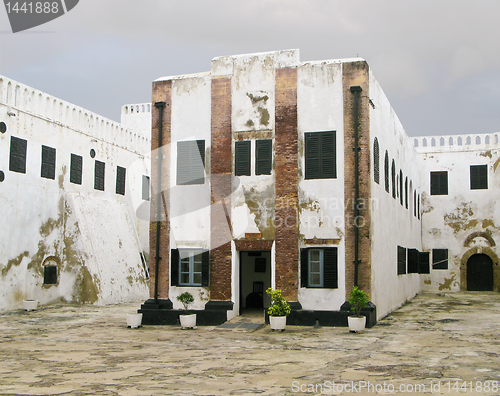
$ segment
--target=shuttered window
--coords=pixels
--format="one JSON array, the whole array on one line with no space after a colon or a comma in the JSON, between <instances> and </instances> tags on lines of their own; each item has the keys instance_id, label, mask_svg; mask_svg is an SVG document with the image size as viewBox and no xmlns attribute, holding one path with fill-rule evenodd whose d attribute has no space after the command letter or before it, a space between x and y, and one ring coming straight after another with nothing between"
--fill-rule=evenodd
<instances>
[{"instance_id":1,"label":"shuttered window","mask_svg":"<svg viewBox=\"0 0 500 396\"><path fill-rule=\"evenodd\" d=\"M55 179L56 154L56 149L54 148L42 145L41 164L41 178Z\"/></svg>"},{"instance_id":2,"label":"shuttered window","mask_svg":"<svg viewBox=\"0 0 500 396\"><path fill-rule=\"evenodd\" d=\"M76 184L82 184L82 175L83 161L83 157L75 154L71 154L70 161L70 182Z\"/></svg>"},{"instance_id":3,"label":"shuttered window","mask_svg":"<svg viewBox=\"0 0 500 396\"><path fill-rule=\"evenodd\" d=\"M488 189L488 170L487 165L470 165L470 188L474 190L477 189Z\"/></svg>"},{"instance_id":4,"label":"shuttered window","mask_svg":"<svg viewBox=\"0 0 500 396\"><path fill-rule=\"evenodd\" d=\"M13 136L11 136L10 158L9 165L9 170L15 172L22 173L26 173L26 167L27 145L27 141Z\"/></svg>"},{"instance_id":5,"label":"shuttered window","mask_svg":"<svg viewBox=\"0 0 500 396\"><path fill-rule=\"evenodd\" d=\"M397 273L398 275L402 275L407 273L406 262L407 252L406 248L399 246L397 248Z\"/></svg>"},{"instance_id":6,"label":"shuttered window","mask_svg":"<svg viewBox=\"0 0 500 396\"><path fill-rule=\"evenodd\" d=\"M399 177L399 184L400 200L400 204L402 205L404 204L403 187L404 182L403 181L403 174L402 170L400 170Z\"/></svg>"},{"instance_id":7,"label":"shuttered window","mask_svg":"<svg viewBox=\"0 0 500 396\"><path fill-rule=\"evenodd\" d=\"M177 143L177 184L180 185L204 184L205 178L205 140L197 140L195 141L185 141Z\"/></svg>"},{"instance_id":8,"label":"shuttered window","mask_svg":"<svg viewBox=\"0 0 500 396\"><path fill-rule=\"evenodd\" d=\"M374 180L378 185L380 182L380 177L379 160L380 162L379 153L379 143L377 138L375 138L374 141L374 147L373 151L374 159Z\"/></svg>"},{"instance_id":9,"label":"shuttered window","mask_svg":"<svg viewBox=\"0 0 500 396\"><path fill-rule=\"evenodd\" d=\"M419 273L422 274L430 274L430 269L429 252L419 252Z\"/></svg>"},{"instance_id":10,"label":"shuttered window","mask_svg":"<svg viewBox=\"0 0 500 396\"><path fill-rule=\"evenodd\" d=\"M338 266L337 247L327 247L325 248L305 248L301 250L301 286L311 288L338 288Z\"/></svg>"},{"instance_id":11,"label":"shuttered window","mask_svg":"<svg viewBox=\"0 0 500 396\"><path fill-rule=\"evenodd\" d=\"M256 140L256 175L270 175L272 168L272 141L273 140L269 139Z\"/></svg>"},{"instance_id":12,"label":"shuttered window","mask_svg":"<svg viewBox=\"0 0 500 396\"><path fill-rule=\"evenodd\" d=\"M150 177L145 175L143 175L142 178L142 199L145 200L150 200Z\"/></svg>"},{"instance_id":13,"label":"shuttered window","mask_svg":"<svg viewBox=\"0 0 500 396\"><path fill-rule=\"evenodd\" d=\"M407 255L408 261L408 273L418 273L419 271L419 253L417 249L408 249Z\"/></svg>"},{"instance_id":14,"label":"shuttered window","mask_svg":"<svg viewBox=\"0 0 500 396\"><path fill-rule=\"evenodd\" d=\"M94 184L94 189L104 191L105 168L105 163L97 160L95 162Z\"/></svg>"},{"instance_id":15,"label":"shuttered window","mask_svg":"<svg viewBox=\"0 0 500 396\"><path fill-rule=\"evenodd\" d=\"M435 270L444 270L448 269L448 249L433 249L432 252L432 269Z\"/></svg>"},{"instance_id":16,"label":"shuttered window","mask_svg":"<svg viewBox=\"0 0 500 396\"><path fill-rule=\"evenodd\" d=\"M305 133L305 179L317 179L336 178L336 135L335 131L327 131L323 132L313 132Z\"/></svg>"},{"instance_id":17,"label":"shuttered window","mask_svg":"<svg viewBox=\"0 0 500 396\"><path fill-rule=\"evenodd\" d=\"M251 141L239 141L235 142L235 176L250 176L251 172Z\"/></svg>"},{"instance_id":18,"label":"shuttered window","mask_svg":"<svg viewBox=\"0 0 500 396\"><path fill-rule=\"evenodd\" d=\"M204 251L200 249L171 249L171 286L209 286L209 251Z\"/></svg>"},{"instance_id":19,"label":"shuttered window","mask_svg":"<svg viewBox=\"0 0 500 396\"><path fill-rule=\"evenodd\" d=\"M391 169L392 193L392 197L395 198L396 198L396 187L397 189L396 182L396 171L395 162L393 159Z\"/></svg>"},{"instance_id":20,"label":"shuttered window","mask_svg":"<svg viewBox=\"0 0 500 396\"><path fill-rule=\"evenodd\" d=\"M116 194L125 195L125 188L126 170L125 168L118 166L117 167L116 188Z\"/></svg>"},{"instance_id":21,"label":"shuttered window","mask_svg":"<svg viewBox=\"0 0 500 396\"><path fill-rule=\"evenodd\" d=\"M384 170L385 184L385 188L386 192L390 193L389 171L389 158L387 150L385 154L384 165Z\"/></svg>"},{"instance_id":22,"label":"shuttered window","mask_svg":"<svg viewBox=\"0 0 500 396\"><path fill-rule=\"evenodd\" d=\"M405 182L405 207L407 210L409 206L408 197L408 177L406 177Z\"/></svg>"},{"instance_id":23,"label":"shuttered window","mask_svg":"<svg viewBox=\"0 0 500 396\"><path fill-rule=\"evenodd\" d=\"M448 195L448 171L433 171L430 175L430 179L431 179L430 183L431 195Z\"/></svg>"}]
</instances>

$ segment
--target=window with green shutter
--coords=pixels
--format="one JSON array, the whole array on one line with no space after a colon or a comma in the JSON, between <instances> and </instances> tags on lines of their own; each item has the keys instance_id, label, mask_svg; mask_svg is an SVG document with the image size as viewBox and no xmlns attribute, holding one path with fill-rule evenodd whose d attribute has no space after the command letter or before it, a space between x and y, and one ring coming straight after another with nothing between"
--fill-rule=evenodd
<instances>
[{"instance_id":1,"label":"window with green shutter","mask_svg":"<svg viewBox=\"0 0 500 396\"><path fill-rule=\"evenodd\" d=\"M431 195L448 195L448 171L432 171L430 175L430 183Z\"/></svg>"},{"instance_id":2,"label":"window with green shutter","mask_svg":"<svg viewBox=\"0 0 500 396\"><path fill-rule=\"evenodd\" d=\"M307 248L301 249L301 286L309 288L338 288L338 266L337 247L326 247L324 248Z\"/></svg>"},{"instance_id":3,"label":"window with green shutter","mask_svg":"<svg viewBox=\"0 0 500 396\"><path fill-rule=\"evenodd\" d=\"M209 286L209 259L210 261L209 251L198 249L171 249L171 286Z\"/></svg>"},{"instance_id":4,"label":"window with green shutter","mask_svg":"<svg viewBox=\"0 0 500 396\"><path fill-rule=\"evenodd\" d=\"M435 270L444 270L448 269L448 249L433 249L432 252L432 269Z\"/></svg>"},{"instance_id":5,"label":"window with green shutter","mask_svg":"<svg viewBox=\"0 0 500 396\"><path fill-rule=\"evenodd\" d=\"M245 141L239 141L235 142L235 176L251 176L251 143L250 139Z\"/></svg>"},{"instance_id":6,"label":"window with green shutter","mask_svg":"<svg viewBox=\"0 0 500 396\"><path fill-rule=\"evenodd\" d=\"M373 157L374 159L374 180L378 185L380 182L380 177L379 160L380 162L379 155L379 143L377 138L375 138L374 141Z\"/></svg>"},{"instance_id":7,"label":"window with green shutter","mask_svg":"<svg viewBox=\"0 0 500 396\"><path fill-rule=\"evenodd\" d=\"M56 149L54 148L42 145L41 166L41 177L49 179L55 179L56 154Z\"/></svg>"},{"instance_id":8,"label":"window with green shutter","mask_svg":"<svg viewBox=\"0 0 500 396\"><path fill-rule=\"evenodd\" d=\"M407 253L408 267L408 273L419 273L419 253L417 249L408 249Z\"/></svg>"},{"instance_id":9,"label":"window with green shutter","mask_svg":"<svg viewBox=\"0 0 500 396\"><path fill-rule=\"evenodd\" d=\"M12 136L11 137L10 157L9 162L9 170L15 172L22 173L26 173L26 168L27 146L27 141L23 139Z\"/></svg>"},{"instance_id":10,"label":"window with green shutter","mask_svg":"<svg viewBox=\"0 0 500 396\"><path fill-rule=\"evenodd\" d=\"M205 180L205 140L195 140L193 141L187 141L177 142L177 185L185 185L204 184Z\"/></svg>"},{"instance_id":11,"label":"window with green shutter","mask_svg":"<svg viewBox=\"0 0 500 396\"><path fill-rule=\"evenodd\" d=\"M83 161L83 157L75 154L71 154L70 161L70 182L74 184L82 184L82 175Z\"/></svg>"},{"instance_id":12,"label":"window with green shutter","mask_svg":"<svg viewBox=\"0 0 500 396\"><path fill-rule=\"evenodd\" d=\"M488 170L487 165L470 165L470 187L472 190L481 189L488 189Z\"/></svg>"},{"instance_id":13,"label":"window with green shutter","mask_svg":"<svg viewBox=\"0 0 500 396\"><path fill-rule=\"evenodd\" d=\"M430 267L429 252L419 252L419 274L430 274Z\"/></svg>"},{"instance_id":14,"label":"window with green shutter","mask_svg":"<svg viewBox=\"0 0 500 396\"><path fill-rule=\"evenodd\" d=\"M384 170L385 184L385 188L386 192L390 193L389 171L389 158L387 150L385 154L384 165Z\"/></svg>"},{"instance_id":15,"label":"window with green shutter","mask_svg":"<svg viewBox=\"0 0 500 396\"><path fill-rule=\"evenodd\" d=\"M117 167L116 188L116 194L125 195L125 188L126 170L125 168L118 166Z\"/></svg>"},{"instance_id":16,"label":"window with green shutter","mask_svg":"<svg viewBox=\"0 0 500 396\"><path fill-rule=\"evenodd\" d=\"M270 175L272 168L272 139L262 139L256 141L256 175Z\"/></svg>"},{"instance_id":17,"label":"window with green shutter","mask_svg":"<svg viewBox=\"0 0 500 396\"><path fill-rule=\"evenodd\" d=\"M105 163L97 160L95 160L95 164L94 183L94 189L104 191L105 187Z\"/></svg>"},{"instance_id":18,"label":"window with green shutter","mask_svg":"<svg viewBox=\"0 0 500 396\"><path fill-rule=\"evenodd\" d=\"M305 179L319 179L336 178L336 131L325 131L323 132L311 132L305 133Z\"/></svg>"},{"instance_id":19,"label":"window with green shutter","mask_svg":"<svg viewBox=\"0 0 500 396\"><path fill-rule=\"evenodd\" d=\"M403 247L399 246L397 248L397 274L399 275L403 275L407 273L406 263L407 253L407 249Z\"/></svg>"}]
</instances>

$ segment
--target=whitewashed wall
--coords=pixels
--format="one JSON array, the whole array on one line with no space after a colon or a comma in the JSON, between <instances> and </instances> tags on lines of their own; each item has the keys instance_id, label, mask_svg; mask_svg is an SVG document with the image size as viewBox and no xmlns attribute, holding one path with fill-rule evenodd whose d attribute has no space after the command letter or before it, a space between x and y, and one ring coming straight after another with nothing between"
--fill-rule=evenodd
<instances>
[{"instance_id":1,"label":"whitewashed wall","mask_svg":"<svg viewBox=\"0 0 500 396\"><path fill-rule=\"evenodd\" d=\"M368 96L370 100L370 141L371 163L370 181L371 191L371 232L372 282L371 301L376 305L378 318L382 317L413 297L421 290L422 280L421 275L417 274L397 275L397 245L407 248L415 248L422 252L421 237L422 224L420 220L414 216L414 208L413 191L409 191L408 195L409 201L408 210L405 203L401 206L399 195L395 200L392 196L391 166L394 158L396 167L396 175L402 170L404 179L408 177L409 183L419 196L422 192L421 175L418 156L382 89L370 69L369 91ZM380 184L374 183L373 168L373 150L375 137L379 140L380 150ZM389 155L389 170L390 192L386 192L385 186L384 162L386 150ZM396 182L398 191L400 184Z\"/></svg>"},{"instance_id":2,"label":"whitewashed wall","mask_svg":"<svg viewBox=\"0 0 500 396\"><path fill-rule=\"evenodd\" d=\"M500 144L499 139L500 134L479 134L447 136L432 136L412 138L420 158L424 194L423 207L423 230L422 237L424 248L429 251L433 249L449 249L448 270L431 269L431 275L425 277L424 289L431 291L458 291L461 287L460 265L463 256L471 249L477 247L490 247L483 237L474 238L469 246L464 246L467 237L476 232L483 232L490 235L498 246L500 239L500 207L497 202L500 197ZM488 165L488 189L470 190L470 165ZM448 171L448 195L430 195L430 171ZM497 246L491 247L498 257L500 253Z\"/></svg>"},{"instance_id":3,"label":"whitewashed wall","mask_svg":"<svg viewBox=\"0 0 500 396\"><path fill-rule=\"evenodd\" d=\"M38 299L42 305L59 301L100 303L104 304L145 299L148 295L148 282L140 254L147 258L149 249L146 228L135 216L135 210L142 201L142 175L150 175L149 162L150 139L89 111L17 82L0 76L0 122L6 123L7 131L0 134L0 168L6 178L0 184L0 207L4 224L0 229L0 311L20 308L24 298ZM26 174L9 171L9 160L11 135L27 140ZM41 178L41 145L56 148L56 180ZM81 185L69 183L70 153L83 156L83 179ZM59 280L57 285L43 285L43 263L52 256L58 264ZM94 190L94 160L105 161L105 191ZM126 192L124 197L115 193L117 165L126 168ZM94 159L89 155L92 148L96 154Z\"/></svg>"}]
</instances>

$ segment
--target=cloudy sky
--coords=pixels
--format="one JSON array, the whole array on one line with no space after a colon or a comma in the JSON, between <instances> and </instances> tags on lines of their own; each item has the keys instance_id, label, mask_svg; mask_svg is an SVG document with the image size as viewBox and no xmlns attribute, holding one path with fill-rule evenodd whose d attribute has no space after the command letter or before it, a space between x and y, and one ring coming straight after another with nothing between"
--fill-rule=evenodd
<instances>
[{"instance_id":1,"label":"cloudy sky","mask_svg":"<svg viewBox=\"0 0 500 396\"><path fill-rule=\"evenodd\" d=\"M6 11L0 8L0 74L11 78L118 121L122 104L147 102L151 100L151 84L154 79L164 76L209 71L211 59L218 56L297 48L302 61L347 58L359 56L367 60L409 135L428 135L500 132L500 1L493 0L194 0L81 0L77 6L65 15L43 25L15 34L11 32Z\"/></svg>"}]
</instances>

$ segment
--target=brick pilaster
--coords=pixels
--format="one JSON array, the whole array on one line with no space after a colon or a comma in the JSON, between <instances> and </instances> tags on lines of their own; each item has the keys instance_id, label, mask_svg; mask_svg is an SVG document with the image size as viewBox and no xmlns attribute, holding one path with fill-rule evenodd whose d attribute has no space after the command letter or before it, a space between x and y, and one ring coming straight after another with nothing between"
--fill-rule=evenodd
<instances>
[{"instance_id":1,"label":"brick pilaster","mask_svg":"<svg viewBox=\"0 0 500 396\"><path fill-rule=\"evenodd\" d=\"M298 162L297 100L297 68L292 68L276 69L275 95L276 99L275 122L275 179L276 199L275 222L276 270L276 288L281 289L284 296L288 301L298 301L298 184L298 176L297 172Z\"/></svg>"},{"instance_id":2,"label":"brick pilaster","mask_svg":"<svg viewBox=\"0 0 500 396\"><path fill-rule=\"evenodd\" d=\"M150 229L150 262L149 266L150 276L150 297L154 299L155 281L157 218L157 210L159 204L161 209L160 242L159 262L158 279L158 298L163 299L168 299L169 295L169 290L170 224L168 214L169 197L170 173L169 161L170 153L166 151L170 150L171 136L171 97L172 81L159 81L153 83L152 98L153 106L152 111L152 133L151 148L152 152L151 161L151 181L152 193L150 207L151 216ZM162 117L162 142L159 141L159 109L154 106L155 102L165 102ZM159 146L162 153L161 184L159 188L158 180L158 164Z\"/></svg>"},{"instance_id":3,"label":"brick pilaster","mask_svg":"<svg viewBox=\"0 0 500 396\"><path fill-rule=\"evenodd\" d=\"M211 147L210 164L212 195L211 218L211 242L210 265L210 300L227 301L231 300L231 270L232 266L231 249L231 243L232 237L230 229L231 219L231 203L230 199L232 172L232 141L231 118L231 77L213 77L211 83Z\"/></svg>"},{"instance_id":4,"label":"brick pilaster","mask_svg":"<svg viewBox=\"0 0 500 396\"><path fill-rule=\"evenodd\" d=\"M354 139L355 123L358 123L359 170L359 195L360 199L358 221L359 228L358 247L358 286L369 294L371 290L371 251L370 228L370 201L371 197L370 186L370 164L369 101L368 95L369 89L369 66L364 60L359 62L343 63L343 92L344 114L344 161L345 215L345 264L346 300L354 284L355 252L355 160L354 151L355 143ZM351 86L359 86L362 90L359 95L358 119L354 120L354 106L355 94L350 90Z\"/></svg>"}]
</instances>

